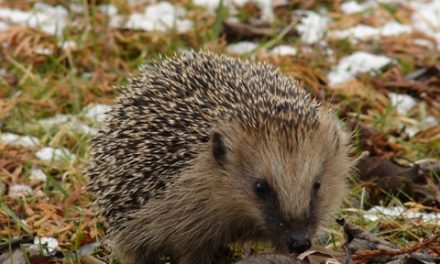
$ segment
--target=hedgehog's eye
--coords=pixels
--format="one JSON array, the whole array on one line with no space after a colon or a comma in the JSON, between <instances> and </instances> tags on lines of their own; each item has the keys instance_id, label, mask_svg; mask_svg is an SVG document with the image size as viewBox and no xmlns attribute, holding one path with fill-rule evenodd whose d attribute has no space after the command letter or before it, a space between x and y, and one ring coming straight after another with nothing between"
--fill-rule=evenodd
<instances>
[{"instance_id":1,"label":"hedgehog's eye","mask_svg":"<svg viewBox=\"0 0 440 264\"><path fill-rule=\"evenodd\" d=\"M220 133L216 132L212 135L212 148L214 158L222 165L225 163L226 155L226 147L223 140L223 136Z\"/></svg>"},{"instance_id":2,"label":"hedgehog's eye","mask_svg":"<svg viewBox=\"0 0 440 264\"><path fill-rule=\"evenodd\" d=\"M321 183L320 181L316 181L313 186L313 188L316 192L317 191L320 189Z\"/></svg>"},{"instance_id":3,"label":"hedgehog's eye","mask_svg":"<svg viewBox=\"0 0 440 264\"><path fill-rule=\"evenodd\" d=\"M255 193L256 193L258 197L262 198L266 198L270 191L269 186L267 182L268 181L263 180L259 180L255 182Z\"/></svg>"}]
</instances>

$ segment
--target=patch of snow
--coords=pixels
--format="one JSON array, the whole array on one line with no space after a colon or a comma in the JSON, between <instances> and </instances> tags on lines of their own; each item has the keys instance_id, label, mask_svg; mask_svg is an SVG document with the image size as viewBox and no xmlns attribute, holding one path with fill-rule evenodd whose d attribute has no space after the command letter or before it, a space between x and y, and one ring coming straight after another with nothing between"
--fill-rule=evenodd
<instances>
[{"instance_id":1,"label":"patch of snow","mask_svg":"<svg viewBox=\"0 0 440 264\"><path fill-rule=\"evenodd\" d=\"M376 8L380 6L380 4L398 4L400 0L370 0L366 1L362 1L360 4L358 1L345 1L345 2L341 4L341 10L345 13L350 14L354 14L363 12L369 10L367 9L372 9Z\"/></svg>"},{"instance_id":2,"label":"patch of snow","mask_svg":"<svg viewBox=\"0 0 440 264\"><path fill-rule=\"evenodd\" d=\"M69 7L72 12L75 13L80 14L85 12L85 10L84 5L80 2L82 1L74 1L72 2L71 2Z\"/></svg>"},{"instance_id":3,"label":"patch of snow","mask_svg":"<svg viewBox=\"0 0 440 264\"><path fill-rule=\"evenodd\" d=\"M353 14L362 12L366 10L367 9L372 7L371 2L358 3L357 1L347 1L343 3L342 3L340 7L342 12L349 14Z\"/></svg>"},{"instance_id":4,"label":"patch of snow","mask_svg":"<svg viewBox=\"0 0 440 264\"><path fill-rule=\"evenodd\" d=\"M412 137L416 135L420 130L420 128L416 126L407 126L406 128L405 126L404 132L410 137Z\"/></svg>"},{"instance_id":5,"label":"patch of snow","mask_svg":"<svg viewBox=\"0 0 440 264\"><path fill-rule=\"evenodd\" d=\"M48 56L53 54L53 50L49 48L42 48L40 47L35 49L35 53L39 55L43 55Z\"/></svg>"},{"instance_id":6,"label":"patch of snow","mask_svg":"<svg viewBox=\"0 0 440 264\"><path fill-rule=\"evenodd\" d=\"M430 127L436 126L440 123L438 121L435 117L431 116L427 116L425 120L423 120L415 125L408 126L404 127L405 131L405 132L409 137L413 137L414 136L420 131L425 128Z\"/></svg>"},{"instance_id":7,"label":"patch of snow","mask_svg":"<svg viewBox=\"0 0 440 264\"><path fill-rule=\"evenodd\" d=\"M258 44L254 42L246 41L240 41L242 42L233 43L226 46L226 50L228 53L235 54L242 54L246 53L251 52L258 48Z\"/></svg>"},{"instance_id":8,"label":"patch of snow","mask_svg":"<svg viewBox=\"0 0 440 264\"><path fill-rule=\"evenodd\" d=\"M395 107L397 111L401 114L405 115L417 104L416 100L412 97L408 95L404 94L390 93L388 95L391 103L393 107Z\"/></svg>"},{"instance_id":9,"label":"patch of snow","mask_svg":"<svg viewBox=\"0 0 440 264\"><path fill-rule=\"evenodd\" d=\"M414 39L413 41L416 45L425 47L429 48L433 48L435 47L432 42L425 39Z\"/></svg>"},{"instance_id":10,"label":"patch of snow","mask_svg":"<svg viewBox=\"0 0 440 264\"><path fill-rule=\"evenodd\" d=\"M10 133L4 133L0 134L0 141L7 145L19 146L26 147L35 147L39 145L40 143L38 138L31 136L21 136L16 134Z\"/></svg>"},{"instance_id":11,"label":"patch of snow","mask_svg":"<svg viewBox=\"0 0 440 264\"><path fill-rule=\"evenodd\" d=\"M29 178L32 182L46 182L47 180L47 176L42 170L37 168L32 168L31 171Z\"/></svg>"},{"instance_id":12,"label":"patch of snow","mask_svg":"<svg viewBox=\"0 0 440 264\"><path fill-rule=\"evenodd\" d=\"M272 22L275 17L273 9L273 5L272 0L223 0L223 6L228 9L229 13L233 15L237 14L236 7L241 7L247 3L255 3L261 11L261 19L268 22ZM214 14L219 6L221 0L193 0L193 5L204 7L209 13Z\"/></svg>"},{"instance_id":13,"label":"patch of snow","mask_svg":"<svg viewBox=\"0 0 440 264\"><path fill-rule=\"evenodd\" d=\"M112 4L102 4L97 7L97 8L99 11L107 16L113 16L118 14L118 9Z\"/></svg>"},{"instance_id":14,"label":"patch of snow","mask_svg":"<svg viewBox=\"0 0 440 264\"><path fill-rule=\"evenodd\" d=\"M373 38L383 37L390 36L394 36L402 34L411 33L412 29L411 27L403 24L392 21L386 23L383 27L373 27L361 24L351 28L342 30L336 30L329 32L329 37L340 38L351 38L351 40L356 39L361 39L361 40Z\"/></svg>"},{"instance_id":15,"label":"patch of snow","mask_svg":"<svg viewBox=\"0 0 440 264\"><path fill-rule=\"evenodd\" d=\"M86 107L83 111L83 115L92 121L96 122L100 122L104 121L106 113L111 110L111 106L110 105L102 104L93 104L95 105L90 105Z\"/></svg>"},{"instance_id":16,"label":"patch of snow","mask_svg":"<svg viewBox=\"0 0 440 264\"><path fill-rule=\"evenodd\" d=\"M261 14L261 19L268 22L273 22L275 18L275 15L273 9L273 5L272 0L255 0L257 4L261 11L262 15Z\"/></svg>"},{"instance_id":17,"label":"patch of snow","mask_svg":"<svg viewBox=\"0 0 440 264\"><path fill-rule=\"evenodd\" d=\"M437 48L440 48L440 1L436 0L426 1L407 1L407 2L395 0L369 0L360 2L356 1L347 1L341 4L341 9L344 13L353 14L363 12L369 9L380 7L380 4L405 4L414 10L411 17L412 25L403 27L397 23L393 24L390 24L388 28L383 28L379 36L388 36L411 32L413 30L417 30L422 32L435 39L437 43ZM338 34L347 34L356 36L362 36L362 31L370 34L374 34L370 30L358 28L356 29L352 28L349 33L345 32L345 33L338 32ZM367 37L357 37L363 39Z\"/></svg>"},{"instance_id":18,"label":"patch of snow","mask_svg":"<svg viewBox=\"0 0 440 264\"><path fill-rule=\"evenodd\" d=\"M200 6L204 8L209 12L211 13L215 13L215 12L218 7L220 3L220 0L193 0L192 3L197 6ZM223 4L228 4L236 1L224 1Z\"/></svg>"},{"instance_id":19,"label":"patch of snow","mask_svg":"<svg viewBox=\"0 0 440 264\"><path fill-rule=\"evenodd\" d=\"M297 50L293 47L289 45L281 45L274 47L270 52L271 54L281 56L289 56L289 55L293 56L297 54Z\"/></svg>"},{"instance_id":20,"label":"patch of snow","mask_svg":"<svg viewBox=\"0 0 440 264\"><path fill-rule=\"evenodd\" d=\"M30 247L30 249L35 249L39 251L39 253L41 249L42 254L45 256L50 256L55 254L59 245L58 240L52 237L40 237L36 236L34 239L34 243Z\"/></svg>"},{"instance_id":21,"label":"patch of snow","mask_svg":"<svg viewBox=\"0 0 440 264\"><path fill-rule=\"evenodd\" d=\"M0 8L0 19L1 19L7 22L19 24L26 25L30 27L39 29L51 35L56 35L60 36L63 32L68 20L68 11L64 7L59 5L54 7L46 4L36 2L31 11L24 11L16 9Z\"/></svg>"},{"instance_id":22,"label":"patch of snow","mask_svg":"<svg viewBox=\"0 0 440 264\"><path fill-rule=\"evenodd\" d=\"M312 44L317 42L323 37L330 19L326 16L317 13L312 11L298 11L299 13L304 15L300 20L296 28L299 33L301 38L305 43Z\"/></svg>"},{"instance_id":23,"label":"patch of snow","mask_svg":"<svg viewBox=\"0 0 440 264\"><path fill-rule=\"evenodd\" d=\"M115 15L111 19L110 26L116 28L120 28L149 31L161 31L161 32L176 28L177 32L182 33L186 32L192 29L193 26L192 21L182 18L185 14L185 9L177 7L168 2L160 2L158 3L149 5L145 8L144 13L133 13L129 15L127 20L124 24L124 17Z\"/></svg>"},{"instance_id":24,"label":"patch of snow","mask_svg":"<svg viewBox=\"0 0 440 264\"><path fill-rule=\"evenodd\" d=\"M433 0L429 2L411 1L410 5L414 10L412 17L411 17L414 29L422 32L435 39L437 43L437 48L440 49L440 1L436 0Z\"/></svg>"},{"instance_id":25,"label":"patch of snow","mask_svg":"<svg viewBox=\"0 0 440 264\"><path fill-rule=\"evenodd\" d=\"M97 134L98 130L95 128L91 127L88 125L81 122L75 122L69 124L69 128L70 130L78 133L94 135Z\"/></svg>"},{"instance_id":26,"label":"patch of snow","mask_svg":"<svg viewBox=\"0 0 440 264\"><path fill-rule=\"evenodd\" d=\"M425 223L436 224L440 224L440 213L428 213L411 211L399 206L388 208L380 206L374 206L363 214L363 217L371 221L375 221L379 220L382 216L389 217L401 217L410 220L415 220L422 219Z\"/></svg>"},{"instance_id":27,"label":"patch of snow","mask_svg":"<svg viewBox=\"0 0 440 264\"><path fill-rule=\"evenodd\" d=\"M355 79L355 74L360 73L369 72L373 70L377 70L391 63L391 59L385 56L376 55L361 51L358 51L349 56L345 57L340 60L338 65L329 73L327 77L329 81L330 86L332 86L343 83L343 82Z\"/></svg>"},{"instance_id":28,"label":"patch of snow","mask_svg":"<svg viewBox=\"0 0 440 264\"><path fill-rule=\"evenodd\" d=\"M435 126L439 125L439 120L433 116L429 116L423 121L424 125L425 125L429 127L431 126Z\"/></svg>"},{"instance_id":29,"label":"patch of snow","mask_svg":"<svg viewBox=\"0 0 440 264\"><path fill-rule=\"evenodd\" d=\"M403 34L407 34L412 32L412 27L393 21L389 21L391 22L387 22L381 29L381 33L380 31L381 36L395 36Z\"/></svg>"},{"instance_id":30,"label":"patch of snow","mask_svg":"<svg viewBox=\"0 0 440 264\"><path fill-rule=\"evenodd\" d=\"M370 26L362 25L357 25L357 26L350 28L342 30L336 30L329 32L329 36L331 37L338 38L347 38L349 37L357 39L367 39L373 37L378 36L380 33L378 29Z\"/></svg>"},{"instance_id":31,"label":"patch of snow","mask_svg":"<svg viewBox=\"0 0 440 264\"><path fill-rule=\"evenodd\" d=\"M79 133L88 134L92 134L92 135L97 133L96 129L91 127L83 122L81 122L79 118L72 115L60 114L50 118L44 119L37 122L43 127L50 128L56 126L64 126L70 130ZM99 109L92 109L90 110L86 108L86 116L94 121L97 119L92 119L93 115L99 115ZM96 113L92 112L95 111Z\"/></svg>"},{"instance_id":32,"label":"patch of snow","mask_svg":"<svg viewBox=\"0 0 440 264\"><path fill-rule=\"evenodd\" d=\"M46 162L55 161L57 162L65 160L70 161L74 161L77 157L68 150L63 148L57 148L45 147L41 149L34 155L41 160Z\"/></svg>"},{"instance_id":33,"label":"patch of snow","mask_svg":"<svg viewBox=\"0 0 440 264\"><path fill-rule=\"evenodd\" d=\"M4 30L8 28L9 26L7 23L0 21L0 30Z\"/></svg>"},{"instance_id":34,"label":"patch of snow","mask_svg":"<svg viewBox=\"0 0 440 264\"><path fill-rule=\"evenodd\" d=\"M31 195L32 195L33 192L31 187L27 185L23 184L14 184L9 187L9 191L8 195L12 198L25 197Z\"/></svg>"},{"instance_id":35,"label":"patch of snow","mask_svg":"<svg viewBox=\"0 0 440 264\"><path fill-rule=\"evenodd\" d=\"M78 45L75 41L69 40L61 42L57 45L61 48L64 49L77 49Z\"/></svg>"},{"instance_id":36,"label":"patch of snow","mask_svg":"<svg viewBox=\"0 0 440 264\"><path fill-rule=\"evenodd\" d=\"M68 122L73 118L71 115L59 114L55 116L50 118L43 119L38 121L39 124L43 126L51 126L63 124Z\"/></svg>"}]
</instances>

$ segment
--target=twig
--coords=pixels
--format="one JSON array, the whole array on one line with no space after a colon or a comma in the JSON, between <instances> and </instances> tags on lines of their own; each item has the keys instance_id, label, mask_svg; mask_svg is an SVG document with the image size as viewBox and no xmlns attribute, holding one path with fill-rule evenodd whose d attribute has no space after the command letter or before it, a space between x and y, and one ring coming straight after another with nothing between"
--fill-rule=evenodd
<instances>
[{"instance_id":1,"label":"twig","mask_svg":"<svg viewBox=\"0 0 440 264\"><path fill-rule=\"evenodd\" d=\"M437 233L437 234L430 238L425 240L420 243L410 247L398 250L391 251L391 250L384 249L370 250L365 250L357 253L352 256L354 261L364 263L368 261L370 258L382 255L395 256L414 252L428 246L434 242L438 241L440 238L440 233Z\"/></svg>"}]
</instances>

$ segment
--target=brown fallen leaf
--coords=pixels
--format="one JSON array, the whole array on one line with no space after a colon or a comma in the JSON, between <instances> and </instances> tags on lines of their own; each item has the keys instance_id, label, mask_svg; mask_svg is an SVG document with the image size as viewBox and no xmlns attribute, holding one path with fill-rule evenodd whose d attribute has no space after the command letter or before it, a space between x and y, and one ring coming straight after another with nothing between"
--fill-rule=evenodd
<instances>
[{"instance_id":1,"label":"brown fallen leaf","mask_svg":"<svg viewBox=\"0 0 440 264\"><path fill-rule=\"evenodd\" d=\"M343 247L347 249L347 254L351 255L352 259L357 263L426 263L416 261L435 260L431 263L439 263L438 261L439 257L432 256L428 254L417 252L417 251L431 247L440 241L440 233L438 232L431 237L421 242L407 248L399 249L393 244L370 233L358 227L347 222L343 219L336 220L341 226L342 224L346 237L346 242ZM405 262L409 253L412 259L416 258L414 262ZM403 261L401 262L393 262L396 260Z\"/></svg>"},{"instance_id":2,"label":"brown fallen leaf","mask_svg":"<svg viewBox=\"0 0 440 264\"><path fill-rule=\"evenodd\" d=\"M227 39L252 39L270 37L274 36L276 32L268 25L252 24L242 23L244 22L227 20L223 22L223 32L226 36Z\"/></svg>"},{"instance_id":3,"label":"brown fallen leaf","mask_svg":"<svg viewBox=\"0 0 440 264\"><path fill-rule=\"evenodd\" d=\"M297 256L289 254L284 254L276 252L272 253L262 253L251 255L246 257L242 260L236 263L242 264L253 263L275 263L288 264L292 263L297 264L303 263L308 264L312 264L329 263L336 264L345 263L345 257L342 253L333 251L322 247L317 246L313 246L312 248L301 254Z\"/></svg>"},{"instance_id":4,"label":"brown fallen leaf","mask_svg":"<svg viewBox=\"0 0 440 264\"><path fill-rule=\"evenodd\" d=\"M400 161L396 158L391 159L377 156L365 157L359 161L356 167L357 173L359 180L366 183L368 187L369 201L374 204L386 198L386 194L392 194L401 199L402 203L410 201L407 196L408 195L418 203L427 206L438 208L437 196L439 195L439 190L437 185L432 183L431 176L433 172L430 166L421 164L421 165L409 162L404 162Z\"/></svg>"},{"instance_id":5,"label":"brown fallen leaf","mask_svg":"<svg viewBox=\"0 0 440 264\"><path fill-rule=\"evenodd\" d=\"M342 263L346 263L346 258L342 253L333 251L325 248L321 247L314 246L309 250L301 254L297 257L297 259L304 260L311 264L328 263L337 264Z\"/></svg>"}]
</instances>

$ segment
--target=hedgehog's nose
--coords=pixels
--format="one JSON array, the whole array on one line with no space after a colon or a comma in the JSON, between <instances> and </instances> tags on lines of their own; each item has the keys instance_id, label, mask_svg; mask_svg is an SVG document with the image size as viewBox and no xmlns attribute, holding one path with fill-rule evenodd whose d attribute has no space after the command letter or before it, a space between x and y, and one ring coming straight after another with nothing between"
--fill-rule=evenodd
<instances>
[{"instance_id":1,"label":"hedgehog's nose","mask_svg":"<svg viewBox=\"0 0 440 264\"><path fill-rule=\"evenodd\" d=\"M302 253L307 250L311 247L311 243L308 237L309 236L293 236L289 238L287 243L288 247L288 251L291 253L295 253L298 254Z\"/></svg>"}]
</instances>

